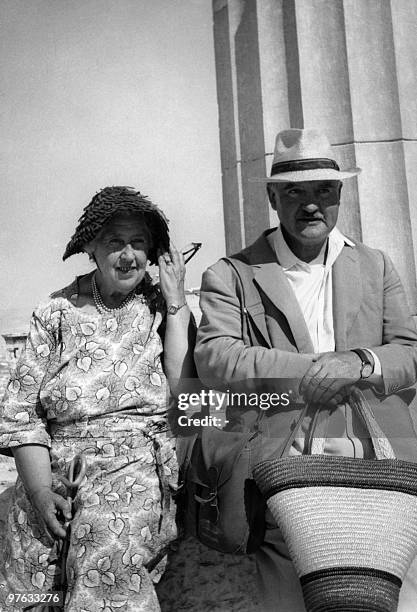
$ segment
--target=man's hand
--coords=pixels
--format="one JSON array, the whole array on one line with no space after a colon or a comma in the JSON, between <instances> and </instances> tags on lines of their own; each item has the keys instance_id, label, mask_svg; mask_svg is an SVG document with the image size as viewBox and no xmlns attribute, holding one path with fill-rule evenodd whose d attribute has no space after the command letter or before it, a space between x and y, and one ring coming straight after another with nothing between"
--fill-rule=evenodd
<instances>
[{"instance_id":1,"label":"man's hand","mask_svg":"<svg viewBox=\"0 0 417 612\"><path fill-rule=\"evenodd\" d=\"M304 376L300 384L300 392L307 402L323 404L334 407L346 400L352 387L360 378L362 361L359 356L355 353L351 351L345 351L341 352L332 352L324 353L314 358L314 362Z\"/></svg>"},{"instance_id":2,"label":"man's hand","mask_svg":"<svg viewBox=\"0 0 417 612\"><path fill-rule=\"evenodd\" d=\"M46 533L52 544L55 538L65 538L66 532L64 528L57 518L57 513L61 513L67 521L72 519L70 503L60 495L53 492L50 487L45 487L40 488L35 491L30 493L30 497L33 507L40 517L45 527Z\"/></svg>"}]
</instances>

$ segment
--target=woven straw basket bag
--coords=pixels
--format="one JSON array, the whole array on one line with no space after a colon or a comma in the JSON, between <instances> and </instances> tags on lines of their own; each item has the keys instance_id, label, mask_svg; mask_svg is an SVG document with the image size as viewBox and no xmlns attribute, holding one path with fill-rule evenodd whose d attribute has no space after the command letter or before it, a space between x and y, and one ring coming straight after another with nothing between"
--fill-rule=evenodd
<instances>
[{"instance_id":1,"label":"woven straw basket bag","mask_svg":"<svg viewBox=\"0 0 417 612\"><path fill-rule=\"evenodd\" d=\"M307 612L396 612L403 579L417 552L417 464L396 459L391 445L379 427L366 400L360 391L354 390L349 402L361 415L371 435L376 459L357 459L340 456L323 455L324 438L315 438L311 450L312 454L292 457L287 456L298 427L292 433L280 458L263 461L255 466L253 473L255 480L266 499L269 507L283 534L302 586Z\"/></svg>"}]
</instances>

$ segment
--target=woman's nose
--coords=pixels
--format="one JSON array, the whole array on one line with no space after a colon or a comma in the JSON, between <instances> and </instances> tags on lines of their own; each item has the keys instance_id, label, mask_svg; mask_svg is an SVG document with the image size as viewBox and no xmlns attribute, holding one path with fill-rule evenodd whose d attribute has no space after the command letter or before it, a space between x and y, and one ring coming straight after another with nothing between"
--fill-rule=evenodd
<instances>
[{"instance_id":1,"label":"woman's nose","mask_svg":"<svg viewBox=\"0 0 417 612\"><path fill-rule=\"evenodd\" d=\"M130 243L127 243L123 248L121 252L120 257L127 260L131 260L134 259L134 252L132 247Z\"/></svg>"}]
</instances>

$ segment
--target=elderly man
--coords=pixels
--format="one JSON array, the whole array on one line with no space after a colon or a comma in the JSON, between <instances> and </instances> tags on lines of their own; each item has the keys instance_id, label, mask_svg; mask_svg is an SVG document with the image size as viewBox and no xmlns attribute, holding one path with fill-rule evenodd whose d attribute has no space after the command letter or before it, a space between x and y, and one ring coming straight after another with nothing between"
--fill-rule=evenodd
<instances>
[{"instance_id":1,"label":"elderly man","mask_svg":"<svg viewBox=\"0 0 417 612\"><path fill-rule=\"evenodd\" d=\"M255 381L261 379L267 390L283 391L289 380L297 382L297 393L313 407L319 405L330 409L324 453L362 458L373 458L372 444L362 422L346 401L351 386L359 381L373 407L379 424L388 435L398 458L417 461L417 444L409 409L414 392L403 392L417 380L417 334L398 275L386 254L349 239L336 228L343 180L351 179L361 171L356 168L341 172L326 137L315 129L290 129L277 134L271 177L256 179L266 183L270 202L280 221L279 227L265 231L258 240L235 256L250 268L264 320L263 331L267 334L269 347L245 345L242 332L242 318L235 271L222 259L204 273L201 298L202 317L195 354L198 371L203 382L225 388L239 381L240 390L253 390ZM303 612L304 608L300 586L279 530L268 511L265 540L257 553L257 564L264 610L283 612ZM272 445L287 435L291 424L286 410L268 409L266 431ZM417 610L417 591L409 575L402 588L399 611L410 612ZM291 455L307 452L312 425L312 414L307 413L300 432L291 449Z\"/></svg>"}]
</instances>

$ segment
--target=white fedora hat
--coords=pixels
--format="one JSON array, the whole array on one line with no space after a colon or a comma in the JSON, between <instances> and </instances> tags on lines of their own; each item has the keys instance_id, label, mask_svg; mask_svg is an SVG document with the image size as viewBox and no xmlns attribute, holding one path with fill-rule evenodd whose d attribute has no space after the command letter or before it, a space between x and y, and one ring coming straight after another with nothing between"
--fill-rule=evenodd
<instances>
[{"instance_id":1,"label":"white fedora hat","mask_svg":"<svg viewBox=\"0 0 417 612\"><path fill-rule=\"evenodd\" d=\"M323 180L341 180L351 178L361 173L361 168L351 168L342 172L335 160L330 144L325 134L315 129L303 129L293 128L282 131L277 134L270 177L254 178L249 179L254 182L289 182Z\"/></svg>"}]
</instances>

